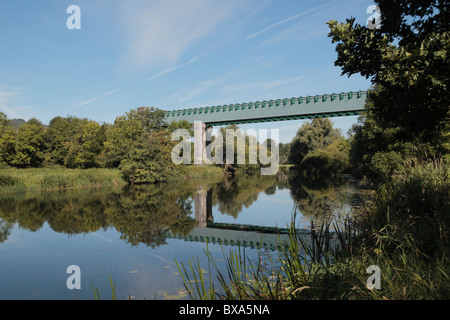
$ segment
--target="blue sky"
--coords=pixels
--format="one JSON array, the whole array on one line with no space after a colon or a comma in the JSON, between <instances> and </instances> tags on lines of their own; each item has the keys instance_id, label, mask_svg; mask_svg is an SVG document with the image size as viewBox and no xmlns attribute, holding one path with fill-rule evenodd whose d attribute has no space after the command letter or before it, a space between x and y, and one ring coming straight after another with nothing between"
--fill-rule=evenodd
<instances>
[{"instance_id":1,"label":"blue sky","mask_svg":"<svg viewBox=\"0 0 450 320\"><path fill-rule=\"evenodd\" d=\"M1 0L0 5L0 110L12 118L28 119L34 116L47 124L53 117L71 115L109 123L131 109L141 106L152 106L166 110L219 105L318 94L363 90L370 88L370 81L358 76L341 76L341 69L334 66L336 53L329 37L326 22L332 19L342 22L353 16L359 24L365 24L369 15L366 11L373 1L359 0L336 0L314 1L292 0L85 0ZM289 142L303 121L288 121L268 124L252 124L250 128L279 128L281 142ZM81 29L69 30L65 24L70 15L66 11L69 5L78 5L81 11ZM345 133L358 117L344 117L331 119Z\"/></svg>"}]
</instances>

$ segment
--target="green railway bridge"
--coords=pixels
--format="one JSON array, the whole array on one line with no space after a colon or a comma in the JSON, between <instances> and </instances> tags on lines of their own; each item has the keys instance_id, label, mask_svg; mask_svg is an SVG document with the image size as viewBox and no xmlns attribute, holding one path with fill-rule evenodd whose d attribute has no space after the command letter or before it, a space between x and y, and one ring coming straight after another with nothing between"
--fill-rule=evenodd
<instances>
[{"instance_id":1,"label":"green railway bridge","mask_svg":"<svg viewBox=\"0 0 450 320\"><path fill-rule=\"evenodd\" d=\"M267 122L319 118L357 115L364 111L367 97L367 91L355 91L357 92L336 93L302 97L298 97L243 103L205 107L181 109L170 111L166 111L165 120L169 123L175 121L186 120L191 123L198 121L202 122L208 126L219 126L223 125Z\"/></svg>"}]
</instances>

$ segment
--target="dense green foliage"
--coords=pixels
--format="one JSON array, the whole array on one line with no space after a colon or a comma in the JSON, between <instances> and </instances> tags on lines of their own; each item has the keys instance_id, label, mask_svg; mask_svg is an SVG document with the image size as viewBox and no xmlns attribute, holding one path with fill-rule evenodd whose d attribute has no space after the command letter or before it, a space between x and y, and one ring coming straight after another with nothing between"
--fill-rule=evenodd
<instances>
[{"instance_id":1,"label":"dense green foliage","mask_svg":"<svg viewBox=\"0 0 450 320\"><path fill-rule=\"evenodd\" d=\"M8 163L12 163L15 153L15 131L4 113L0 112L0 164L3 162Z\"/></svg>"},{"instance_id":2,"label":"dense green foliage","mask_svg":"<svg viewBox=\"0 0 450 320\"><path fill-rule=\"evenodd\" d=\"M186 174L185 165L175 165L172 160L172 152L179 141L172 141L172 133L178 129L186 129L192 137L194 133L192 125L186 121L174 122L167 125L164 121L164 111L152 107L136 110L132 109L124 115L116 118L113 124L100 124L95 121L70 116L53 118L47 127L41 124L37 119L32 119L22 124L16 129L3 113L0 113L0 166L22 168L37 168L60 167L75 169L108 168L113 169L120 169L123 179L130 184L154 183L167 181L173 178L177 173ZM233 174L238 171L242 173L258 173L262 165L258 156L263 151L270 157L271 153L261 144L257 142L255 137L245 134L236 126L221 128L223 138L222 143L217 143L212 150L212 156L218 165L225 163L228 171ZM232 129L235 134L235 142L232 150L234 154L232 163L227 163L226 158L226 129ZM250 141L255 143L255 163L249 163ZM193 142L189 142L191 151L190 163L194 163L194 149ZM216 148L222 152L223 156L215 154ZM241 147L245 148L245 155L239 152ZM213 144L217 137L212 136Z\"/></svg>"},{"instance_id":3,"label":"dense green foliage","mask_svg":"<svg viewBox=\"0 0 450 320\"><path fill-rule=\"evenodd\" d=\"M329 118L317 118L307 122L300 127L290 145L288 162L293 164L298 171L300 177L306 178L312 181L331 181L338 177L345 170L349 167L349 156L350 144L342 135L338 129L333 128L333 124Z\"/></svg>"},{"instance_id":4,"label":"dense green foliage","mask_svg":"<svg viewBox=\"0 0 450 320\"><path fill-rule=\"evenodd\" d=\"M307 154L311 153L317 150L326 148L328 146L336 139L340 138L340 133L337 129L333 129L333 125L329 118L316 118L311 122L306 122L298 131L291 144L290 159L291 163L299 166Z\"/></svg>"},{"instance_id":5,"label":"dense green foliage","mask_svg":"<svg viewBox=\"0 0 450 320\"><path fill-rule=\"evenodd\" d=\"M352 162L364 174L373 178L383 179L396 169L399 161L413 155L421 158L439 156L445 156L450 153L449 144L450 113L449 84L450 58L448 52L450 45L450 18L448 1L418 1L414 0L394 1L380 0L375 2L381 9L381 29L370 29L355 23L355 19L348 19L345 24L330 20L330 36L336 45L338 57L334 65L341 66L343 75L359 74L371 79L373 84L366 107L367 112L361 124L354 129L355 143L352 148Z\"/></svg>"},{"instance_id":6,"label":"dense green foliage","mask_svg":"<svg viewBox=\"0 0 450 320\"><path fill-rule=\"evenodd\" d=\"M171 151L174 144L171 140L170 133L176 128L187 128L188 124L184 123L173 123L168 127L163 123L164 111L152 108L148 108L139 112L132 109L123 116L117 117L113 124L100 124L94 121L71 116L65 117L56 117L51 120L48 126L44 126L39 120L32 119L22 124L16 129L3 113L0 113L0 165L21 168L59 167L73 169L82 169L101 168L120 169L123 177L128 183L150 183L166 181L177 171L170 158ZM68 178L61 175L60 179Z\"/></svg>"},{"instance_id":7,"label":"dense green foliage","mask_svg":"<svg viewBox=\"0 0 450 320\"><path fill-rule=\"evenodd\" d=\"M105 133L106 125L101 125L94 121L68 116L70 117L56 117L51 120L47 129L46 134L47 143L48 161L57 164L62 165L68 168L91 168L100 167L100 160L99 156L106 138Z\"/></svg>"},{"instance_id":8,"label":"dense green foliage","mask_svg":"<svg viewBox=\"0 0 450 320\"><path fill-rule=\"evenodd\" d=\"M20 168L33 167L38 167L44 162L45 156L45 133L43 125L33 119L32 119L25 124L19 127L17 134L14 157L11 162L14 165Z\"/></svg>"},{"instance_id":9,"label":"dense green foliage","mask_svg":"<svg viewBox=\"0 0 450 320\"><path fill-rule=\"evenodd\" d=\"M123 117L118 117L113 125L107 131L107 139L105 143L105 149L106 165L112 167L116 166L120 168L125 179L132 184L137 183L152 183L156 182L167 181L174 168L170 155L173 144L170 139L170 132L162 127L164 114L163 111L152 108L139 113L133 109Z\"/></svg>"}]
</instances>

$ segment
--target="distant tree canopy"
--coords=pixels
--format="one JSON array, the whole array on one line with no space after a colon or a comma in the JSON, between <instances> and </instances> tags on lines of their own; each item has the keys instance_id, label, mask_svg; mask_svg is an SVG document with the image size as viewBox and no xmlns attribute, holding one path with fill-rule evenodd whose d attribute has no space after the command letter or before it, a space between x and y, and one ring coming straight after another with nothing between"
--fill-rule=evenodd
<instances>
[{"instance_id":1,"label":"distant tree canopy","mask_svg":"<svg viewBox=\"0 0 450 320\"><path fill-rule=\"evenodd\" d=\"M300 127L291 143L290 157L289 158L291 163L298 166L303 160L307 154L313 152L318 149L324 149L335 140L341 137L339 130L335 129L329 118L316 118L311 121L306 123Z\"/></svg>"},{"instance_id":2,"label":"distant tree canopy","mask_svg":"<svg viewBox=\"0 0 450 320\"><path fill-rule=\"evenodd\" d=\"M56 117L51 120L46 132L47 144L47 151L49 155L48 161L71 168L91 168L100 166L98 155L100 154L106 139L105 133L106 127L101 125L94 121L68 116L70 117Z\"/></svg>"},{"instance_id":3,"label":"distant tree canopy","mask_svg":"<svg viewBox=\"0 0 450 320\"><path fill-rule=\"evenodd\" d=\"M120 169L124 179L131 184L139 184L161 182L167 181L179 171L177 165L172 162L172 152L179 141L172 141L172 133L178 129L186 129L192 137L194 133L192 124L185 120L168 124L164 120L165 112L159 109L151 107L134 109L115 119L114 123L110 124L105 123L101 124L92 120L71 116L63 117L59 116L52 118L47 127L35 118L26 122L18 121L14 123L19 124L17 130L5 114L0 113L0 165L6 165L21 168L59 166L84 169L93 168L116 168ZM219 143L212 151L212 156L215 156L216 147L223 149L223 158L217 159L216 164L226 163L226 129L233 129L235 141L233 149L234 155L231 172L238 170L243 173L252 174L258 172L261 167L260 158L256 157L256 163L249 164L250 142L255 143L257 155L262 152L270 156L270 149L276 146L274 141L270 140L260 145L255 137L243 132L237 125L220 129L223 135L223 142ZM237 157L242 155L238 151L243 145L245 152L243 156L245 163L241 163ZM212 136L212 143L218 137ZM265 143L269 146L267 151L264 147ZM191 148L191 157L195 148Z\"/></svg>"},{"instance_id":4,"label":"distant tree canopy","mask_svg":"<svg viewBox=\"0 0 450 320\"><path fill-rule=\"evenodd\" d=\"M395 164L404 157L413 153L417 156L444 156L450 153L449 135L450 125L450 97L449 93L450 79L450 56L448 52L450 47L450 3L445 0L404 0L400 1L376 0L375 4L381 9L381 29L373 29L357 24L353 18L341 23L334 21L329 22L330 31L329 36L336 45L337 57L335 65L341 67L343 75L359 74L372 80L373 87L369 93L365 116L353 130L355 140L352 146L352 162L365 174L376 176L386 176L395 169Z\"/></svg>"},{"instance_id":5,"label":"distant tree canopy","mask_svg":"<svg viewBox=\"0 0 450 320\"><path fill-rule=\"evenodd\" d=\"M329 118L317 118L309 122L307 122L300 127L290 145L289 162L295 166L301 175L313 180L329 180L334 178L345 170L349 165L349 154L350 144L342 135L338 129L333 128L333 124Z\"/></svg>"},{"instance_id":6,"label":"distant tree canopy","mask_svg":"<svg viewBox=\"0 0 450 320\"><path fill-rule=\"evenodd\" d=\"M13 127L10 123L10 120L8 120L6 114L0 112L0 163L12 163L15 155L15 137L16 133Z\"/></svg>"},{"instance_id":7,"label":"distant tree canopy","mask_svg":"<svg viewBox=\"0 0 450 320\"><path fill-rule=\"evenodd\" d=\"M43 125L35 119L30 119L27 123L19 127L17 131L17 136L15 150L15 154L10 163L20 168L31 167L38 167L45 161L45 130Z\"/></svg>"},{"instance_id":8,"label":"distant tree canopy","mask_svg":"<svg viewBox=\"0 0 450 320\"><path fill-rule=\"evenodd\" d=\"M32 119L23 123L15 129L4 113L0 113L0 163L15 167L22 168L58 165L68 168L89 168L104 167L121 169L124 178L131 183L143 183L164 181L168 179L174 168L170 155L174 143L170 139L170 131L163 121L164 111L157 109L149 108L143 111L131 110L123 116L118 117L113 124L100 124L94 121L71 116L63 117L57 116L50 121L48 126L44 126L38 119ZM187 128L187 123L173 123L170 127L180 127Z\"/></svg>"}]
</instances>

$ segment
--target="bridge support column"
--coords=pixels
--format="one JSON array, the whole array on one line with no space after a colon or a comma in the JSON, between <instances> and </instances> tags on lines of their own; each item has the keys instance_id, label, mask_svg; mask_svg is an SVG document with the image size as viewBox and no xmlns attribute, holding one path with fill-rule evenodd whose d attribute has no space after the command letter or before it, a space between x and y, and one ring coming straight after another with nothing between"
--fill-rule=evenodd
<instances>
[{"instance_id":1,"label":"bridge support column","mask_svg":"<svg viewBox=\"0 0 450 320\"><path fill-rule=\"evenodd\" d=\"M194 164L199 165L204 165L204 160L211 157L210 153L209 156L206 151L206 147L211 143L212 127L200 121L194 123Z\"/></svg>"},{"instance_id":2,"label":"bridge support column","mask_svg":"<svg viewBox=\"0 0 450 320\"><path fill-rule=\"evenodd\" d=\"M194 197L195 216L196 224L198 228L205 228L208 222L213 222L212 209L212 190L209 190L209 187L201 186L198 187Z\"/></svg>"}]
</instances>

